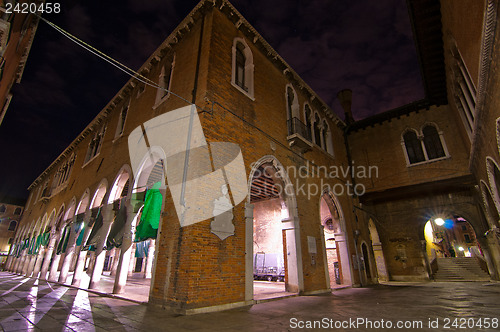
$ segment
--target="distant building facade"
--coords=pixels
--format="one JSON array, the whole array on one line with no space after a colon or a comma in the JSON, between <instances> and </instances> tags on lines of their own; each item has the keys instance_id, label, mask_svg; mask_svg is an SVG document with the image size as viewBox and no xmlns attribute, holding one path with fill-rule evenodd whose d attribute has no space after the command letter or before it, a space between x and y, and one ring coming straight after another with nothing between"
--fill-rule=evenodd
<instances>
[{"instance_id":1,"label":"distant building facade","mask_svg":"<svg viewBox=\"0 0 500 332\"><path fill-rule=\"evenodd\" d=\"M497 66L493 49L498 46L498 28L490 23L498 10L497 2L408 1L426 90L426 99L353 123L348 90L338 94L347 116L344 123L301 79L227 0L201 1L139 70L145 79L131 79L58 158L29 187L30 194L7 268L21 274L80 285L85 273L90 279L88 288L98 289L105 270L114 278L114 293L126 293L127 277L139 273L151 281L149 303L172 307L182 313L222 309L254 303L254 278L284 279L284 291L301 294L319 294L339 285L362 286L385 280L430 280L433 274L433 257L427 254L424 225L438 218L461 218L471 225L482 253L477 258L485 263L492 278L499 279L498 213L500 201L497 189L499 120L497 77L482 77L496 72L482 66ZM199 210L206 209L203 199L221 191L213 206L214 217L185 226L185 214L193 211L179 209L176 182L168 175L190 177L189 168L176 167L187 159L169 158L158 137L167 137L183 156L189 150L198 165L209 163L206 174L225 168L217 157L220 152L222 157L241 161L246 183L243 202L236 199L241 192L231 183L242 178L228 170L220 171L228 186L211 187L202 182L189 196L200 200ZM169 117L193 102L198 107L176 118L182 128L185 118L191 118L191 128L202 128L203 139L182 141L168 131L160 132L155 121ZM479 18L469 22L473 28L464 36L461 25L453 25L471 13ZM219 149L211 143L234 143L237 149ZM184 149L186 143L195 144L200 150ZM469 100L476 100L476 110L470 110ZM140 156L136 168L133 156ZM482 60L493 56L492 62Z\"/></svg>"},{"instance_id":2,"label":"distant building facade","mask_svg":"<svg viewBox=\"0 0 500 332\"><path fill-rule=\"evenodd\" d=\"M18 226L21 219L24 208L24 201L20 200L4 198L0 203L0 266L3 268L10 250L12 244L14 240L14 236Z\"/></svg>"},{"instance_id":3,"label":"distant building facade","mask_svg":"<svg viewBox=\"0 0 500 332\"><path fill-rule=\"evenodd\" d=\"M2 0L0 6L0 126L13 96L10 90L15 83L20 83L24 69L38 24L38 17L25 13L19 13L8 9L8 4L15 4L18 2L6 0ZM28 3L28 1L19 1L19 3ZM35 1L35 3L41 3L44 1Z\"/></svg>"}]
</instances>

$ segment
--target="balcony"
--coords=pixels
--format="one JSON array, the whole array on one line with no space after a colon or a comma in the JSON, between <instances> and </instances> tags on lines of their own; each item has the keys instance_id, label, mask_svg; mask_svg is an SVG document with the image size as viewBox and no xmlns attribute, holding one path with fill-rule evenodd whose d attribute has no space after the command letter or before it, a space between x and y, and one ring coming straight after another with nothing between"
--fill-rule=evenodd
<instances>
[{"instance_id":1,"label":"balcony","mask_svg":"<svg viewBox=\"0 0 500 332\"><path fill-rule=\"evenodd\" d=\"M302 153L307 151L311 149L313 145L311 141L311 134L307 127L300 119L294 117L287 121L288 133L287 139L289 143L290 147L297 148Z\"/></svg>"}]
</instances>

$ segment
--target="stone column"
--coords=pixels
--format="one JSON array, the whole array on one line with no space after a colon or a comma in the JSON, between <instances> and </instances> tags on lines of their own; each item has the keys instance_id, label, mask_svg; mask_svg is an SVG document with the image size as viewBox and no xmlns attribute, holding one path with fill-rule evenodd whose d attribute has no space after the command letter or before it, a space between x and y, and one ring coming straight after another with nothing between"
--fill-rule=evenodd
<instances>
[{"instance_id":1,"label":"stone column","mask_svg":"<svg viewBox=\"0 0 500 332\"><path fill-rule=\"evenodd\" d=\"M20 257L16 260L13 270L16 274L20 274L20 270L23 265L23 262L25 257L25 253L26 249L25 249L21 251L21 253Z\"/></svg>"},{"instance_id":2,"label":"stone column","mask_svg":"<svg viewBox=\"0 0 500 332\"><path fill-rule=\"evenodd\" d=\"M96 246L95 256L95 260L92 269L92 273L90 282L89 289L94 289L98 288L102 273L105 261L106 252L104 248L109 231L114 218L114 212L112 208L113 206L112 204L108 204L103 207L103 225L100 232L100 236L98 244Z\"/></svg>"},{"instance_id":3,"label":"stone column","mask_svg":"<svg viewBox=\"0 0 500 332\"><path fill-rule=\"evenodd\" d=\"M254 209L254 205L247 203L245 205L245 301L253 301L253 281L254 283L253 274L253 227L254 223L253 219Z\"/></svg>"},{"instance_id":4,"label":"stone column","mask_svg":"<svg viewBox=\"0 0 500 332\"><path fill-rule=\"evenodd\" d=\"M6 270L13 272L15 272L15 266L18 260L18 259L15 255L14 257L14 252L17 252L17 244L16 246L16 250L14 250L14 251L10 253L8 260L6 264ZM18 239L13 243L19 243L20 240ZM12 247L11 246L11 251L12 251Z\"/></svg>"},{"instance_id":5,"label":"stone column","mask_svg":"<svg viewBox=\"0 0 500 332\"><path fill-rule=\"evenodd\" d=\"M426 240L421 240L421 252L423 264L425 269L425 275L427 280L431 280L432 276L432 271L428 257L426 247Z\"/></svg>"},{"instance_id":6,"label":"stone column","mask_svg":"<svg viewBox=\"0 0 500 332\"><path fill-rule=\"evenodd\" d=\"M52 256L54 252L55 245L57 238L55 230L55 226L53 230L51 230L49 242L45 252L45 258L42 266L40 275L40 279L45 280L47 277L47 273L49 269Z\"/></svg>"},{"instance_id":7,"label":"stone column","mask_svg":"<svg viewBox=\"0 0 500 332\"><path fill-rule=\"evenodd\" d=\"M12 248L12 243L9 251L10 251L5 264L5 270L10 271L11 271L11 266L15 260L15 258L13 255L14 250ZM17 243L18 240L15 240L14 242L13 240L13 244Z\"/></svg>"},{"instance_id":8,"label":"stone column","mask_svg":"<svg viewBox=\"0 0 500 332\"><path fill-rule=\"evenodd\" d=\"M374 254L375 261L377 269L378 279L382 281L389 281L389 277L387 271L384 254L383 255L382 245L379 241L378 243L372 243L372 246Z\"/></svg>"},{"instance_id":9,"label":"stone column","mask_svg":"<svg viewBox=\"0 0 500 332\"><path fill-rule=\"evenodd\" d=\"M132 243L132 247L131 249L129 262L128 267L129 265L128 272L128 277L132 277L135 270L136 259L135 254L136 248L136 244L134 243Z\"/></svg>"},{"instance_id":10,"label":"stone column","mask_svg":"<svg viewBox=\"0 0 500 332\"><path fill-rule=\"evenodd\" d=\"M32 254L30 255L28 255L28 259L26 261L25 267L23 270L23 274L24 272L25 276L30 277L33 271L36 258L36 255Z\"/></svg>"},{"instance_id":11,"label":"stone column","mask_svg":"<svg viewBox=\"0 0 500 332\"><path fill-rule=\"evenodd\" d=\"M27 253L27 249L23 249L21 253L21 257L19 257L15 267L15 271L17 274L21 274L22 273L22 269L24 265Z\"/></svg>"},{"instance_id":12,"label":"stone column","mask_svg":"<svg viewBox=\"0 0 500 332\"><path fill-rule=\"evenodd\" d=\"M94 266L95 264L95 251L90 251L89 256L89 262L88 267L86 272L89 277L92 275Z\"/></svg>"},{"instance_id":13,"label":"stone column","mask_svg":"<svg viewBox=\"0 0 500 332\"><path fill-rule=\"evenodd\" d=\"M155 240L151 239L150 240L148 252L148 253L145 264L144 273L144 278L147 279L151 279L152 275L152 270L155 254Z\"/></svg>"},{"instance_id":14,"label":"stone column","mask_svg":"<svg viewBox=\"0 0 500 332\"><path fill-rule=\"evenodd\" d=\"M118 248L114 248L113 251L113 258L112 262L111 271L110 275L112 276L116 275L116 273L118 265L119 259L119 255L120 249Z\"/></svg>"},{"instance_id":15,"label":"stone column","mask_svg":"<svg viewBox=\"0 0 500 332\"><path fill-rule=\"evenodd\" d=\"M51 281L56 281L57 279L57 273L59 268L59 264L62 254L59 254L55 253L51 263L49 275L48 280ZM56 242L60 241L62 240L62 236L64 233L64 227L62 227L57 237L56 238Z\"/></svg>"},{"instance_id":16,"label":"stone column","mask_svg":"<svg viewBox=\"0 0 500 332\"><path fill-rule=\"evenodd\" d=\"M500 258L499 242L496 236L495 232L489 232L486 237L478 236L477 239L482 249L483 253L490 275L491 279L495 280L499 280L499 275L495 261L499 262L498 261Z\"/></svg>"},{"instance_id":17,"label":"stone column","mask_svg":"<svg viewBox=\"0 0 500 332\"><path fill-rule=\"evenodd\" d=\"M74 216L69 224L70 226L70 233L67 247L66 248L65 254L59 277L58 282L62 283L66 283L72 260L75 249L76 239L77 238L76 233L74 229L75 224L76 216Z\"/></svg>"},{"instance_id":18,"label":"stone column","mask_svg":"<svg viewBox=\"0 0 500 332\"><path fill-rule=\"evenodd\" d=\"M38 278L43 260L44 260L44 256L46 249L40 246L38 255L36 255L36 261L34 267L32 276L36 278Z\"/></svg>"},{"instance_id":19,"label":"stone column","mask_svg":"<svg viewBox=\"0 0 500 332\"><path fill-rule=\"evenodd\" d=\"M76 264L73 277L71 284L78 287L80 286L81 279L85 264L86 257L87 255L87 251L82 251L82 248L85 244L90 234L92 228L88 226L90 221L91 214L91 210L88 210L85 215L83 220L84 228L84 234L82 239L82 243L76 247L75 253L76 259Z\"/></svg>"},{"instance_id":20,"label":"stone column","mask_svg":"<svg viewBox=\"0 0 500 332\"><path fill-rule=\"evenodd\" d=\"M132 225L135 217L137 216L138 206L142 205L142 202L134 199L130 199L132 200L127 200L127 219L124 232L123 240L120 252L119 261L113 291L114 294L119 294L124 292L128 274L130 261L132 250L133 237L135 229L135 226Z\"/></svg>"}]
</instances>

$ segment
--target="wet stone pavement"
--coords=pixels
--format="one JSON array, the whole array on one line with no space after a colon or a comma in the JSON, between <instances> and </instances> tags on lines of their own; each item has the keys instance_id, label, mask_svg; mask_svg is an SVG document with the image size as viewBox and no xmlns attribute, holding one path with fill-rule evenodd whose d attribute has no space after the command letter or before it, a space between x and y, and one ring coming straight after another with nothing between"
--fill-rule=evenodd
<instances>
[{"instance_id":1,"label":"wet stone pavement","mask_svg":"<svg viewBox=\"0 0 500 332\"><path fill-rule=\"evenodd\" d=\"M204 331L411 331L500 331L500 283L478 282L421 283L409 284L395 283L364 288L338 290L326 295L293 297L220 312L187 316L174 315L165 310L127 301L100 296L86 291L28 278L5 272L0 272L0 326L5 331Z\"/></svg>"}]
</instances>

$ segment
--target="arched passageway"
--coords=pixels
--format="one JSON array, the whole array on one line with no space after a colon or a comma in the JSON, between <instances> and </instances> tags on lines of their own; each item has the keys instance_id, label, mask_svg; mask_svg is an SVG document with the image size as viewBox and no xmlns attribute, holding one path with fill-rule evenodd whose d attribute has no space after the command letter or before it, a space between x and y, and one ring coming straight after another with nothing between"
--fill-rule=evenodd
<instances>
[{"instance_id":1,"label":"arched passageway","mask_svg":"<svg viewBox=\"0 0 500 332\"><path fill-rule=\"evenodd\" d=\"M274 157L264 157L253 167L249 180L249 192L246 216L247 220L247 280L246 287L247 299L261 299L277 297L299 292L301 287L301 268L298 263L300 252L297 248L298 240L296 230L298 221L295 215L296 203L292 186L284 169Z\"/></svg>"},{"instance_id":2,"label":"arched passageway","mask_svg":"<svg viewBox=\"0 0 500 332\"><path fill-rule=\"evenodd\" d=\"M426 253L429 259L431 267L431 271L436 281L461 280L489 280L487 261L477 237L476 233L472 225L464 218L458 215L448 215L450 216L438 217L427 221L424 227L424 235L426 246Z\"/></svg>"},{"instance_id":3,"label":"arched passageway","mask_svg":"<svg viewBox=\"0 0 500 332\"><path fill-rule=\"evenodd\" d=\"M324 193L320 202L320 208L321 224L323 228L324 236L327 265L330 287L334 288L346 286L352 286L352 282L350 262L349 258L348 245L345 232L345 223L342 211L336 197L331 193Z\"/></svg>"}]
</instances>

